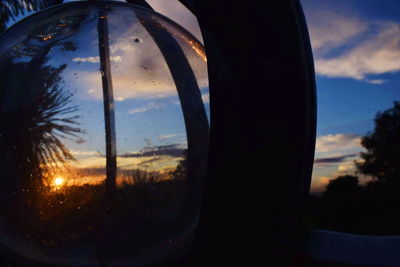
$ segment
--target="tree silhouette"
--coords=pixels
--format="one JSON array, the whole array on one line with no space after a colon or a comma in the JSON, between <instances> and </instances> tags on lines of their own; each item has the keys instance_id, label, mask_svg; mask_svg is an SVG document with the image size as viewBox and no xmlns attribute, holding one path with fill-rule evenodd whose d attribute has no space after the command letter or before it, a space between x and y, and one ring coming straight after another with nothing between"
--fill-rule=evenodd
<instances>
[{"instance_id":1,"label":"tree silhouette","mask_svg":"<svg viewBox=\"0 0 400 267\"><path fill-rule=\"evenodd\" d=\"M187 178L188 172L188 166L187 153L187 149L186 149L183 154L183 159L179 161L179 163L174 171L172 171L169 173L172 178L175 179L182 180Z\"/></svg>"},{"instance_id":2,"label":"tree silhouette","mask_svg":"<svg viewBox=\"0 0 400 267\"><path fill-rule=\"evenodd\" d=\"M39 27L18 44L18 49L13 49L2 55L4 60L1 71L2 81L0 96L8 101L4 105L5 112L15 109L13 114L7 118L20 117L14 121L10 121L11 125L17 122L25 127L15 127L16 129L23 128L30 131L22 136L32 137L27 139L26 143L32 144L33 157L38 157L37 161L31 159L27 160L46 167L74 159L59 139L64 138L79 137L75 134L83 131L77 125L76 120L79 116L68 116L77 111L77 106L71 106L71 94L65 92L60 85L61 79L60 74L66 68L66 64L55 67L47 65L49 52L57 46L63 51L74 51L78 48L73 41L65 40L72 36L83 25L91 21L86 14L65 18L61 18L47 25L45 30ZM25 152L20 155L27 155Z\"/></svg>"},{"instance_id":3,"label":"tree silhouette","mask_svg":"<svg viewBox=\"0 0 400 267\"><path fill-rule=\"evenodd\" d=\"M57 47L62 51L75 51L77 47L74 41L67 40L83 26L95 19L85 14L81 14L74 16L57 18L52 22L37 28L24 38L18 45L2 54L0 69L0 101L1 123L8 127L2 127L0 133L3 137L2 151L7 151L14 156L5 161L10 163L5 165L4 169L10 169L14 162L20 164L17 171L5 171L2 179L15 179L9 183L14 190L17 186L32 187L34 178L41 185L44 170L73 159L72 155L61 141L62 139L79 138L77 134L83 132L78 126L76 121L79 117L73 114L77 111L77 107L70 104L72 95L64 90L60 85L61 79L60 75L66 67L66 63L56 67L47 64L49 52ZM7 31L6 38L14 39L14 33ZM47 0L40 2L45 6L51 2L58 1ZM16 1L16 2L28 4L35 0ZM31 172L28 179L27 173L19 175L23 170ZM36 8L43 7L37 3ZM21 180L17 182L14 176Z\"/></svg>"},{"instance_id":4,"label":"tree silhouette","mask_svg":"<svg viewBox=\"0 0 400 267\"><path fill-rule=\"evenodd\" d=\"M361 215L365 213L361 205L363 202L363 188L359 185L358 176L345 175L344 176L340 176L330 181L321 197L313 196L309 197L309 206L306 211L307 215L306 216L309 222L318 228L326 229L343 232L358 232L360 229L360 221Z\"/></svg>"},{"instance_id":5,"label":"tree silhouette","mask_svg":"<svg viewBox=\"0 0 400 267\"><path fill-rule=\"evenodd\" d=\"M55 66L47 64L49 52L56 46L65 51L72 51L76 50L75 44L64 40L78 29L82 17L77 20L73 18L67 22L67 26L49 25L53 33L58 35L48 41L37 41L43 38L34 32L18 45L18 49L12 49L2 54L2 63L0 69L0 122L2 126L0 130L0 150L5 154L0 164L0 173L2 188L0 196L8 204L14 203L17 208L15 212L20 213L22 219L28 204L29 213L34 216L35 210L34 206L45 187L45 179L52 168L57 168L74 158L62 141L69 139L80 139L79 134L84 132L79 128L77 121L79 117L74 113L79 110L77 106L72 105L72 95L61 86L61 73L66 69L66 64Z\"/></svg>"},{"instance_id":6,"label":"tree silhouette","mask_svg":"<svg viewBox=\"0 0 400 267\"><path fill-rule=\"evenodd\" d=\"M327 186L325 191L323 194L324 198L332 200L337 200L346 203L351 200L356 196L360 189L358 182L358 177L350 175L343 175L345 176L340 176L335 179L331 180Z\"/></svg>"},{"instance_id":7,"label":"tree silhouette","mask_svg":"<svg viewBox=\"0 0 400 267\"><path fill-rule=\"evenodd\" d=\"M2 103L0 124L4 126L0 130L2 138L1 147L3 152L7 153L15 161L8 166L14 166L10 178L15 179L16 186L32 190L41 186L44 172L74 158L61 140L73 137L79 138L77 134L83 132L78 126L76 121L79 117L73 114L79 109L71 104L71 95L63 91L59 84L61 79L59 75L65 69L66 65L56 67L44 66L36 73L38 78L28 82L28 74L24 78L22 73L31 73L28 63L18 63L11 66L14 78L6 80L3 90L9 90L13 88L14 92L4 93L5 97L4 101L10 101L12 107ZM23 82L17 83L15 79L21 79Z\"/></svg>"},{"instance_id":8,"label":"tree silhouette","mask_svg":"<svg viewBox=\"0 0 400 267\"><path fill-rule=\"evenodd\" d=\"M395 101L393 107L382 112L378 112L375 118L375 127L373 131L362 138L361 143L364 148L366 148L367 152L362 152L361 157L364 161L356 164L358 172L372 177L384 183L400 183L400 102Z\"/></svg>"},{"instance_id":9,"label":"tree silhouette","mask_svg":"<svg viewBox=\"0 0 400 267\"><path fill-rule=\"evenodd\" d=\"M360 142L367 151L360 154L363 161L356 162L357 172L375 179L362 186L358 185L358 177L350 175L341 176L331 181L327 186L321 198L310 198L309 217L318 221L318 227L338 231L366 234L399 234L400 216L398 209L400 181L400 102L394 102L393 107L377 113L374 120L375 124L373 131L365 135Z\"/></svg>"}]
</instances>

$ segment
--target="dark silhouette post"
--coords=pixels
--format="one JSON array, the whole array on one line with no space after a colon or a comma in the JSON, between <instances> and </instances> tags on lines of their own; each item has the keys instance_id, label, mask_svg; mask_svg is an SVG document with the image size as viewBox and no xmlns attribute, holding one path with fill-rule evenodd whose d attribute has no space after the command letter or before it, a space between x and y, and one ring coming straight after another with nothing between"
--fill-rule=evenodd
<instances>
[{"instance_id":1,"label":"dark silhouette post","mask_svg":"<svg viewBox=\"0 0 400 267\"><path fill-rule=\"evenodd\" d=\"M117 167L116 158L116 141L115 124L114 107L113 90L110 63L110 53L109 48L108 33L107 12L103 10L99 13L98 28L99 49L100 65L100 69L102 78L104 113L105 128L106 150L106 194L108 198L111 198L114 194L116 187L116 171Z\"/></svg>"}]
</instances>

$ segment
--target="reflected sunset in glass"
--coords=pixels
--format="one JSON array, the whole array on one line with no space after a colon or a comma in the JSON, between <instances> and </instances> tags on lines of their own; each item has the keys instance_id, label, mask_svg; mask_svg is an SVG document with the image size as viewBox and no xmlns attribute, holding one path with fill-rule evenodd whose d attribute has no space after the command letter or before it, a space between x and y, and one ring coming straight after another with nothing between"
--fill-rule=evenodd
<instances>
[{"instance_id":1,"label":"reflected sunset in glass","mask_svg":"<svg viewBox=\"0 0 400 267\"><path fill-rule=\"evenodd\" d=\"M7 126L0 129L0 148L2 152L0 164L0 243L21 255L42 262L72 266L83 264L96 266L117 261L143 266L161 260L187 243L197 222L201 192L207 161L209 128L208 83L205 52L201 44L188 32L165 17L137 6L120 3L97 3L77 2L62 5L40 12L19 22L0 36L0 123Z\"/></svg>"}]
</instances>

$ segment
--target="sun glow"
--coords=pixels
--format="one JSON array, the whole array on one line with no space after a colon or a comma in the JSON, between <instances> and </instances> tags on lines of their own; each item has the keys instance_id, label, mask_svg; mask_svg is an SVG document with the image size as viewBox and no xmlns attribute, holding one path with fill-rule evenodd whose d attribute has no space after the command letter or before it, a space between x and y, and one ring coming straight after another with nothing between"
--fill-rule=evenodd
<instances>
[{"instance_id":1,"label":"sun glow","mask_svg":"<svg viewBox=\"0 0 400 267\"><path fill-rule=\"evenodd\" d=\"M64 178L60 177L56 177L54 180L54 182L55 186L59 186L58 187L62 185L64 182Z\"/></svg>"}]
</instances>

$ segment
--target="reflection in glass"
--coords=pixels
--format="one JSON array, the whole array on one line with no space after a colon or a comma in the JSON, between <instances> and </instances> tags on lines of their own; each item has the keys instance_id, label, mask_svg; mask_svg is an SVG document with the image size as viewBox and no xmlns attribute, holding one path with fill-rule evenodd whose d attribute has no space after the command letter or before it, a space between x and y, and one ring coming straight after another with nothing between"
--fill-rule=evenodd
<instances>
[{"instance_id":1,"label":"reflection in glass","mask_svg":"<svg viewBox=\"0 0 400 267\"><path fill-rule=\"evenodd\" d=\"M166 18L135 6L118 3L81 3L64 4L29 17L5 32L0 38L0 169L0 244L17 254L41 262L70 265L81 264L123 264L144 265L161 260L186 244L197 221L208 148L208 86L205 53L201 45L187 32Z\"/></svg>"}]
</instances>

